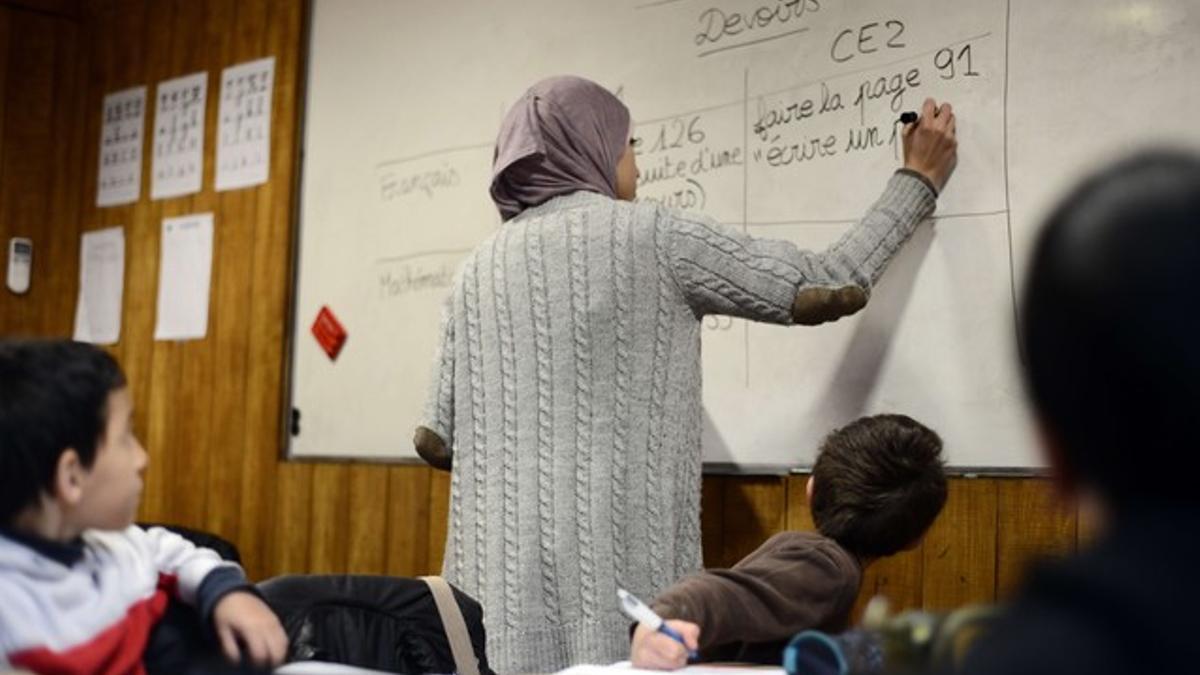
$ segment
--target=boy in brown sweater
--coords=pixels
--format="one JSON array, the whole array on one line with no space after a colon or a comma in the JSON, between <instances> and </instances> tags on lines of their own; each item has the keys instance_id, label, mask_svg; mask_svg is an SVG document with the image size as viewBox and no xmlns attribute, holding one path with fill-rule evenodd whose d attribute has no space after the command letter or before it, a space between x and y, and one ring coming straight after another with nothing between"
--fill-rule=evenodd
<instances>
[{"instance_id":1,"label":"boy in brown sweater","mask_svg":"<svg viewBox=\"0 0 1200 675\"><path fill-rule=\"evenodd\" d=\"M873 561L916 545L946 503L947 484L941 457L942 442L934 431L903 415L880 415L861 418L832 433L824 440L806 489L817 532L784 532L776 535L730 569L710 569L684 578L655 598L651 607L684 637L688 647L701 651L701 659L779 664L786 641L806 628L836 633L846 629L861 583L863 570ZM674 669L687 665L686 647L669 637L638 624L632 638L631 659L635 668Z\"/></svg>"}]
</instances>

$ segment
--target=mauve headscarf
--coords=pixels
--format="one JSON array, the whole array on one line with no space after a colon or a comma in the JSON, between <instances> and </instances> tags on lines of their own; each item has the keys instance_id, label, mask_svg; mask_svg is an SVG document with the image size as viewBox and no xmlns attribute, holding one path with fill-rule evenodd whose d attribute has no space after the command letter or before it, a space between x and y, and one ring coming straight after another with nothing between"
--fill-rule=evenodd
<instances>
[{"instance_id":1,"label":"mauve headscarf","mask_svg":"<svg viewBox=\"0 0 1200 675\"><path fill-rule=\"evenodd\" d=\"M546 79L532 86L512 108L503 120L496 143L490 191L503 219L507 221L525 209L543 203L556 196L582 190L595 192L616 198L616 166L629 140L630 116L628 109L619 99L596 83L575 76L561 76Z\"/></svg>"}]
</instances>

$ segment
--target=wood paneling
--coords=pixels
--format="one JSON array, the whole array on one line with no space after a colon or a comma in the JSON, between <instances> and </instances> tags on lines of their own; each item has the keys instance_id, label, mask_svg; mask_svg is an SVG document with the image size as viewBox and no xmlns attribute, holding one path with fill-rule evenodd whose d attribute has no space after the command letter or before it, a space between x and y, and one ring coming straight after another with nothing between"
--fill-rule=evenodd
<instances>
[{"instance_id":1,"label":"wood paneling","mask_svg":"<svg viewBox=\"0 0 1200 675\"><path fill-rule=\"evenodd\" d=\"M705 476L702 481L701 510L703 562L706 567L721 567L723 562L724 540L724 523L723 494L726 478L722 476Z\"/></svg>"},{"instance_id":2,"label":"wood paneling","mask_svg":"<svg viewBox=\"0 0 1200 675\"><path fill-rule=\"evenodd\" d=\"M85 98L86 71L81 66L87 47L82 38L82 30L76 22L53 18L51 22L55 45L51 111L51 150L47 153L50 166L49 198L46 204L46 220L52 260L78 262L78 247L73 238L53 236L58 224L70 224L73 230L78 225L82 204L79 190L84 172L83 129L78 120ZM76 279L49 271L50 284L49 313L43 317L45 323L40 327L46 334L73 328Z\"/></svg>"},{"instance_id":3,"label":"wood paneling","mask_svg":"<svg viewBox=\"0 0 1200 675\"><path fill-rule=\"evenodd\" d=\"M771 535L784 529L787 509L786 478L773 477L729 477L724 482L721 509L724 513L723 521L720 566L729 567L757 548Z\"/></svg>"},{"instance_id":4,"label":"wood paneling","mask_svg":"<svg viewBox=\"0 0 1200 675\"><path fill-rule=\"evenodd\" d=\"M258 195L256 190L235 190L216 194L215 212L222 215L222 226L215 229L214 246L224 253L222 264L213 268L211 303L222 310L212 313L210 325L213 346L212 365L216 373L246 373L250 315L250 303L244 287L252 269L255 206ZM209 501L205 518L207 529L239 539L246 453L242 447L247 413L247 387L241 377L215 377L209 390L211 413L215 423L209 440L209 483L212 494L222 496ZM222 0L212 3L210 24L234 26L235 30L226 29L219 39L223 63L237 63L260 55L265 21L265 3ZM211 95L219 94L219 74L210 79ZM246 25L254 27L251 36L243 38ZM206 165L206 177L212 175L210 165ZM211 120L215 133L216 117Z\"/></svg>"},{"instance_id":5,"label":"wood paneling","mask_svg":"<svg viewBox=\"0 0 1200 675\"><path fill-rule=\"evenodd\" d=\"M10 8L18 10L24 10L51 15L61 18L76 21L80 20L80 9L78 0L0 0L0 6L6 5Z\"/></svg>"},{"instance_id":6,"label":"wood paneling","mask_svg":"<svg viewBox=\"0 0 1200 675\"><path fill-rule=\"evenodd\" d=\"M350 464L319 464L314 468L312 486L312 507L309 566L312 573L343 573L347 571L349 518L348 480L350 473Z\"/></svg>"},{"instance_id":7,"label":"wood paneling","mask_svg":"<svg viewBox=\"0 0 1200 675\"><path fill-rule=\"evenodd\" d=\"M365 574L384 574L389 550L384 539L388 536L389 505L391 478L385 468L362 464L350 466L348 508L346 569ZM399 524L404 523L403 513L399 513ZM397 498L399 504L405 503ZM398 538L404 537L398 532Z\"/></svg>"},{"instance_id":8,"label":"wood paneling","mask_svg":"<svg viewBox=\"0 0 1200 675\"><path fill-rule=\"evenodd\" d=\"M85 48L79 23L58 16L0 5L0 87L4 99L0 106L0 239L7 271L7 249L10 236L29 237L33 242L33 264L29 292L18 296L0 287L0 335L50 336L68 334L72 328L78 257L82 133L79 126L83 97L80 84L86 75L79 55Z\"/></svg>"},{"instance_id":9,"label":"wood paneling","mask_svg":"<svg viewBox=\"0 0 1200 675\"><path fill-rule=\"evenodd\" d=\"M310 541L312 529L312 493L314 465L309 463L284 463L279 466L276 491L277 511L282 516L265 530L269 533L269 545L265 548L259 546L260 568L269 562L267 576L278 574L298 574L310 572L312 568L309 562ZM243 527L237 542L247 564L253 564L253 558L249 557L250 547L246 545L252 542L246 537L247 527Z\"/></svg>"},{"instance_id":10,"label":"wood paneling","mask_svg":"<svg viewBox=\"0 0 1200 675\"><path fill-rule=\"evenodd\" d=\"M1050 481L999 480L997 538L997 564L996 597L1009 597L1019 587L1028 564L1039 558L1061 556L1074 552L1076 545L1076 514L1059 501Z\"/></svg>"},{"instance_id":11,"label":"wood paneling","mask_svg":"<svg viewBox=\"0 0 1200 675\"><path fill-rule=\"evenodd\" d=\"M256 56L276 56L270 174L274 179L256 189L255 207L247 225L254 233L251 273L246 282L250 304L247 372L239 374L247 393L247 417L242 440L247 449L241 517L243 525L251 524L254 528L244 540L253 548L273 533L273 523L285 521L289 513L275 508L274 490L281 449L281 421L284 408L284 348L291 268L292 224L292 186L294 182L298 119L299 39L297 32L302 24L299 2L266 2L264 45ZM268 558L261 573L271 570Z\"/></svg>"},{"instance_id":12,"label":"wood paneling","mask_svg":"<svg viewBox=\"0 0 1200 675\"><path fill-rule=\"evenodd\" d=\"M4 185L5 154L6 118L5 114L9 105L10 92L7 86L10 58L13 51L12 29L11 28L13 12L0 5L0 95L0 142L0 200L5 196ZM10 310L15 304L6 302L6 297L0 306ZM3 208L5 201L0 201L0 214L6 213ZM0 228L6 227L6 220L0 220ZM7 331L9 327L4 323L0 323L0 327ZM0 322L3 322L5 313L0 313ZM5 232L7 241L8 233L1 228L0 232ZM18 65L24 64L22 60L18 59ZM19 89L15 89L13 93L19 93Z\"/></svg>"},{"instance_id":13,"label":"wood paneling","mask_svg":"<svg viewBox=\"0 0 1200 675\"><path fill-rule=\"evenodd\" d=\"M431 469L425 467L397 466L388 469L387 473L389 481L386 520L386 526L376 533L384 539L382 543L386 550L385 573L396 575L411 574L413 570L431 571L440 568L440 559L435 567L429 559L429 550L442 550L440 542L435 546L431 545L431 508L433 504ZM441 503L446 504L447 494L440 497Z\"/></svg>"},{"instance_id":14,"label":"wood paneling","mask_svg":"<svg viewBox=\"0 0 1200 675\"><path fill-rule=\"evenodd\" d=\"M787 498L787 512L785 516L785 528L791 530L814 530L815 526L812 515L807 494L807 487L809 480L809 474L788 476L785 480L785 487Z\"/></svg>"},{"instance_id":15,"label":"wood paneling","mask_svg":"<svg viewBox=\"0 0 1200 675\"><path fill-rule=\"evenodd\" d=\"M922 606L934 609L943 609L994 600L996 572L996 538L998 514L997 481L990 479L963 479L950 482L948 499L944 509L924 539L922 546Z\"/></svg>"},{"instance_id":16,"label":"wood paneling","mask_svg":"<svg viewBox=\"0 0 1200 675\"><path fill-rule=\"evenodd\" d=\"M113 350L122 363L135 397L135 427L151 453L141 518L200 527L234 540L255 579L283 573L344 572L414 575L439 571L445 542L450 482L447 474L419 466L281 461L281 418L286 396L285 374L299 106L302 96L302 3L298 0L91 0L77 19L0 5L0 236L27 235L35 238L34 288L23 298L0 291L0 333L69 336L77 289L79 233L122 224L127 240L125 298L121 341ZM1040 479L953 479L946 511L918 548L868 566L859 605L874 592L886 593L897 607L945 607L1009 594L1029 557L1071 551L1090 521L1055 506L1048 481ZM201 70L209 72L205 182L197 196L150 201L150 141L144 148L142 199L130 206L95 208L101 102L104 94L144 83L152 96L157 82ZM228 65L268 55L276 56L270 182L258 187L215 194L213 160L220 70ZM703 538L706 565L729 566L780 529L813 527L804 494L805 476L768 477L707 476L703 484ZM152 339L161 218L200 211L213 211L215 230L209 337L196 342L157 342Z\"/></svg>"},{"instance_id":17,"label":"wood paneling","mask_svg":"<svg viewBox=\"0 0 1200 675\"><path fill-rule=\"evenodd\" d=\"M426 553L427 564L426 569L428 574L440 574L441 572L446 541L451 481L448 473L441 471L431 471L430 494L430 510L431 520L428 530L427 548Z\"/></svg>"}]
</instances>

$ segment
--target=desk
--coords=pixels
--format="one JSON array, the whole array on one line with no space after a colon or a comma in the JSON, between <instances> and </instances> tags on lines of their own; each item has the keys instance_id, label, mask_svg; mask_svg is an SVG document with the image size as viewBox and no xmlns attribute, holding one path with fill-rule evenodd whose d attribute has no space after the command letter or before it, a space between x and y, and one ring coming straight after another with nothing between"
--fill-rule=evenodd
<instances>
[{"instance_id":1,"label":"desk","mask_svg":"<svg viewBox=\"0 0 1200 675\"><path fill-rule=\"evenodd\" d=\"M783 668L776 666L713 663L711 664L694 664L673 672L691 675L785 675ZM623 661L608 666L594 665L579 665L561 671L556 675L604 675L610 673L655 675L661 675L665 671L634 669L629 661Z\"/></svg>"}]
</instances>

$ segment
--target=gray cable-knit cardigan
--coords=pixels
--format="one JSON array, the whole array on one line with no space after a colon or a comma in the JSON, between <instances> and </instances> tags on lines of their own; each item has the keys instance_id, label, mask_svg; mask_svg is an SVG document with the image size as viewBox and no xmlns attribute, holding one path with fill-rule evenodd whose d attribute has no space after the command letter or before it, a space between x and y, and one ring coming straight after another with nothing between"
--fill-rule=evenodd
<instances>
[{"instance_id":1,"label":"gray cable-knit cardigan","mask_svg":"<svg viewBox=\"0 0 1200 675\"><path fill-rule=\"evenodd\" d=\"M899 172L861 222L824 253L804 252L789 242L753 238L696 215L580 192L556 198L505 223L462 264L446 304L441 341L423 425L439 434L453 451L450 516L443 575L483 604L491 665L502 673L551 671L582 662L605 663L628 657L628 624L615 602L618 585L648 600L677 579L700 568L701 394L700 319L707 314L726 314L780 324L791 324L790 306L800 289L857 285L867 292L898 248L934 207L935 194L919 179Z\"/></svg>"}]
</instances>

